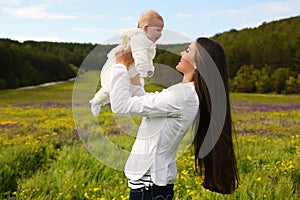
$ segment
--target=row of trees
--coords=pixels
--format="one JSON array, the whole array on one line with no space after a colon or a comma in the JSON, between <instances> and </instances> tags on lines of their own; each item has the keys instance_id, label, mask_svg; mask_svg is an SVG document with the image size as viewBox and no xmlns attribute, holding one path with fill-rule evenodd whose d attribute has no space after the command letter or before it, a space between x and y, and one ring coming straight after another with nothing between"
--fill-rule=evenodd
<instances>
[{"instance_id":1,"label":"row of trees","mask_svg":"<svg viewBox=\"0 0 300 200\"><path fill-rule=\"evenodd\" d=\"M300 73L300 16L276 21L269 23L263 23L260 27L249 29L245 29L238 31L233 29L224 33L215 35L213 39L219 42L224 48L226 53L229 70L230 80L231 78L230 84L233 91L242 92L255 92L266 93L270 92L283 93L300 93L299 75Z\"/></svg>"},{"instance_id":2,"label":"row of trees","mask_svg":"<svg viewBox=\"0 0 300 200\"><path fill-rule=\"evenodd\" d=\"M91 44L66 43L46 42L25 41L24 43L8 39L0 39L0 89L8 89L40 84L48 82L67 80L75 77L78 69L86 56L95 46ZM101 59L105 60L105 52L103 52Z\"/></svg>"},{"instance_id":3,"label":"row of trees","mask_svg":"<svg viewBox=\"0 0 300 200\"><path fill-rule=\"evenodd\" d=\"M21 47L17 44L13 43L8 44L0 43L0 53L1 57L0 62L0 89L9 88L15 88L23 86L32 85L48 82L61 80L65 80L74 76L75 72L75 68L70 65L63 60L53 55L49 54L45 54L41 52L28 50Z\"/></svg>"},{"instance_id":4,"label":"row of trees","mask_svg":"<svg viewBox=\"0 0 300 200\"><path fill-rule=\"evenodd\" d=\"M300 74L295 73L291 70L287 68L278 68L273 71L270 66L266 66L261 69L255 69L253 65L250 66L244 65L238 71L235 77L232 79L230 81L231 90L235 92L262 93L268 93L273 92L287 94L296 93L300 93Z\"/></svg>"},{"instance_id":5,"label":"row of trees","mask_svg":"<svg viewBox=\"0 0 300 200\"><path fill-rule=\"evenodd\" d=\"M260 27L249 29L245 29L238 31L234 29L214 36L211 38L217 41L224 47L227 58L227 64L229 68L230 83L232 91L243 92L255 92L266 93L270 92L283 93L299 93L300 55L300 16L268 23L263 23ZM76 76L76 72L87 56L92 50L97 52L94 56L95 63L90 61L88 69L95 70L100 69L106 60L106 54L116 45L103 45L71 43L42 42L28 41L21 43L7 39L0 39L0 89L21 87L22 86L33 85L47 82L65 80ZM169 66L174 68L180 59L179 52L184 50L189 44L179 44L175 45L158 45L156 56L153 62Z\"/></svg>"},{"instance_id":6,"label":"row of trees","mask_svg":"<svg viewBox=\"0 0 300 200\"><path fill-rule=\"evenodd\" d=\"M274 70L280 67L288 68L296 72L300 73L300 34L299 36L300 28L300 16L287 19L276 21L269 23L264 23L260 26L256 28L246 29L239 31L234 30L234 29L224 33L216 35L212 38L221 43L224 48L225 49L228 61L228 65L230 69L230 77L233 78L241 66L246 65L253 65L255 68L260 69L266 65L270 66Z\"/></svg>"}]
</instances>

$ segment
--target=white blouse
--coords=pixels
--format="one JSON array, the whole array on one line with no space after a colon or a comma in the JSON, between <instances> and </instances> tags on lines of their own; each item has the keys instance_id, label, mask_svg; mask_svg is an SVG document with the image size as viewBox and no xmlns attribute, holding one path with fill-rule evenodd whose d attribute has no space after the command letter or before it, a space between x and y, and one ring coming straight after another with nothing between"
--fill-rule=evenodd
<instances>
[{"instance_id":1,"label":"white blouse","mask_svg":"<svg viewBox=\"0 0 300 200\"><path fill-rule=\"evenodd\" d=\"M176 160L176 154L180 142L194 120L199 108L199 101L193 83L178 83L160 92L152 93L145 93L143 87L134 86L136 91L132 92L143 96L131 96L129 82L129 76L126 67L120 64L114 64L111 70L111 86L110 95L112 112L123 115L138 115L143 117L135 142L132 148L131 153L125 165L125 174L128 179L133 180L138 180L149 171L154 184L162 186L175 182L177 173Z\"/></svg>"}]
</instances>

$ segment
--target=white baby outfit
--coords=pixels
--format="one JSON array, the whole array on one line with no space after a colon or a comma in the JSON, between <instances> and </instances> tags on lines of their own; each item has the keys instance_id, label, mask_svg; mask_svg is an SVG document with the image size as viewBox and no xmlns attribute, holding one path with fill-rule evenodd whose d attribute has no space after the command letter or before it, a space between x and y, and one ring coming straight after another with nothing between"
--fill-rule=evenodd
<instances>
[{"instance_id":1,"label":"white baby outfit","mask_svg":"<svg viewBox=\"0 0 300 200\"><path fill-rule=\"evenodd\" d=\"M122 43L110 51L107 56L108 58L101 71L100 79L101 81L101 87L100 89L89 102L91 103L91 110L95 118L100 113L101 107L109 103L110 103L110 93L109 95L110 87L110 74L111 68L116 62L116 58L115 53L124 45L129 44L131 49L134 62L129 68L128 72L130 77L135 77L139 73L141 78L147 77L151 77L154 72L153 60L155 56L156 52L156 44L146 37L145 31L139 28L132 28L134 29L129 29L120 32L120 36Z\"/></svg>"}]
</instances>

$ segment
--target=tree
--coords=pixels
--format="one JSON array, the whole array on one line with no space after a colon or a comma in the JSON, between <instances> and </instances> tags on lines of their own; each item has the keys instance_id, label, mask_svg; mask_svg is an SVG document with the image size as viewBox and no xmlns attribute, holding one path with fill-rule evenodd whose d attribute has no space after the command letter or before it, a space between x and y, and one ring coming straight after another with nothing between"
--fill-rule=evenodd
<instances>
[{"instance_id":1,"label":"tree","mask_svg":"<svg viewBox=\"0 0 300 200\"><path fill-rule=\"evenodd\" d=\"M278 68L272 73L271 77L273 81L274 87L275 92L279 94L284 93L285 93L286 85L286 80L288 79L289 73L289 69L285 68Z\"/></svg>"},{"instance_id":2,"label":"tree","mask_svg":"<svg viewBox=\"0 0 300 200\"><path fill-rule=\"evenodd\" d=\"M234 78L231 83L232 84L231 87L232 87L234 91L241 92L255 92L256 90L256 86L255 84L257 80L260 75L260 71L256 69L255 69L253 65L249 66L245 65L238 70L237 74Z\"/></svg>"},{"instance_id":3,"label":"tree","mask_svg":"<svg viewBox=\"0 0 300 200\"><path fill-rule=\"evenodd\" d=\"M256 89L257 92L262 93L267 93L273 91L273 84L272 80L270 76L271 71L271 67L270 66L266 66L260 70L260 75L255 83Z\"/></svg>"},{"instance_id":4,"label":"tree","mask_svg":"<svg viewBox=\"0 0 300 200\"><path fill-rule=\"evenodd\" d=\"M285 93L289 94L294 93L300 93L300 75L299 73L298 77L289 76L287 80L286 81L286 88Z\"/></svg>"}]
</instances>

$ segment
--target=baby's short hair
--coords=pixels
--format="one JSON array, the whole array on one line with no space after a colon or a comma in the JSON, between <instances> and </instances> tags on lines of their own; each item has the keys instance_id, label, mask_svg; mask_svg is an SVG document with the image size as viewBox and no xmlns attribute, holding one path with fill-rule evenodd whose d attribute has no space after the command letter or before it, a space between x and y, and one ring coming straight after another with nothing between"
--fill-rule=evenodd
<instances>
[{"instance_id":1,"label":"baby's short hair","mask_svg":"<svg viewBox=\"0 0 300 200\"><path fill-rule=\"evenodd\" d=\"M145 24L149 25L149 22L154 19L158 19L162 21L163 22L164 22L162 17L157 11L153 10L147 10L143 12L140 16L138 22L138 28L142 28Z\"/></svg>"}]
</instances>

